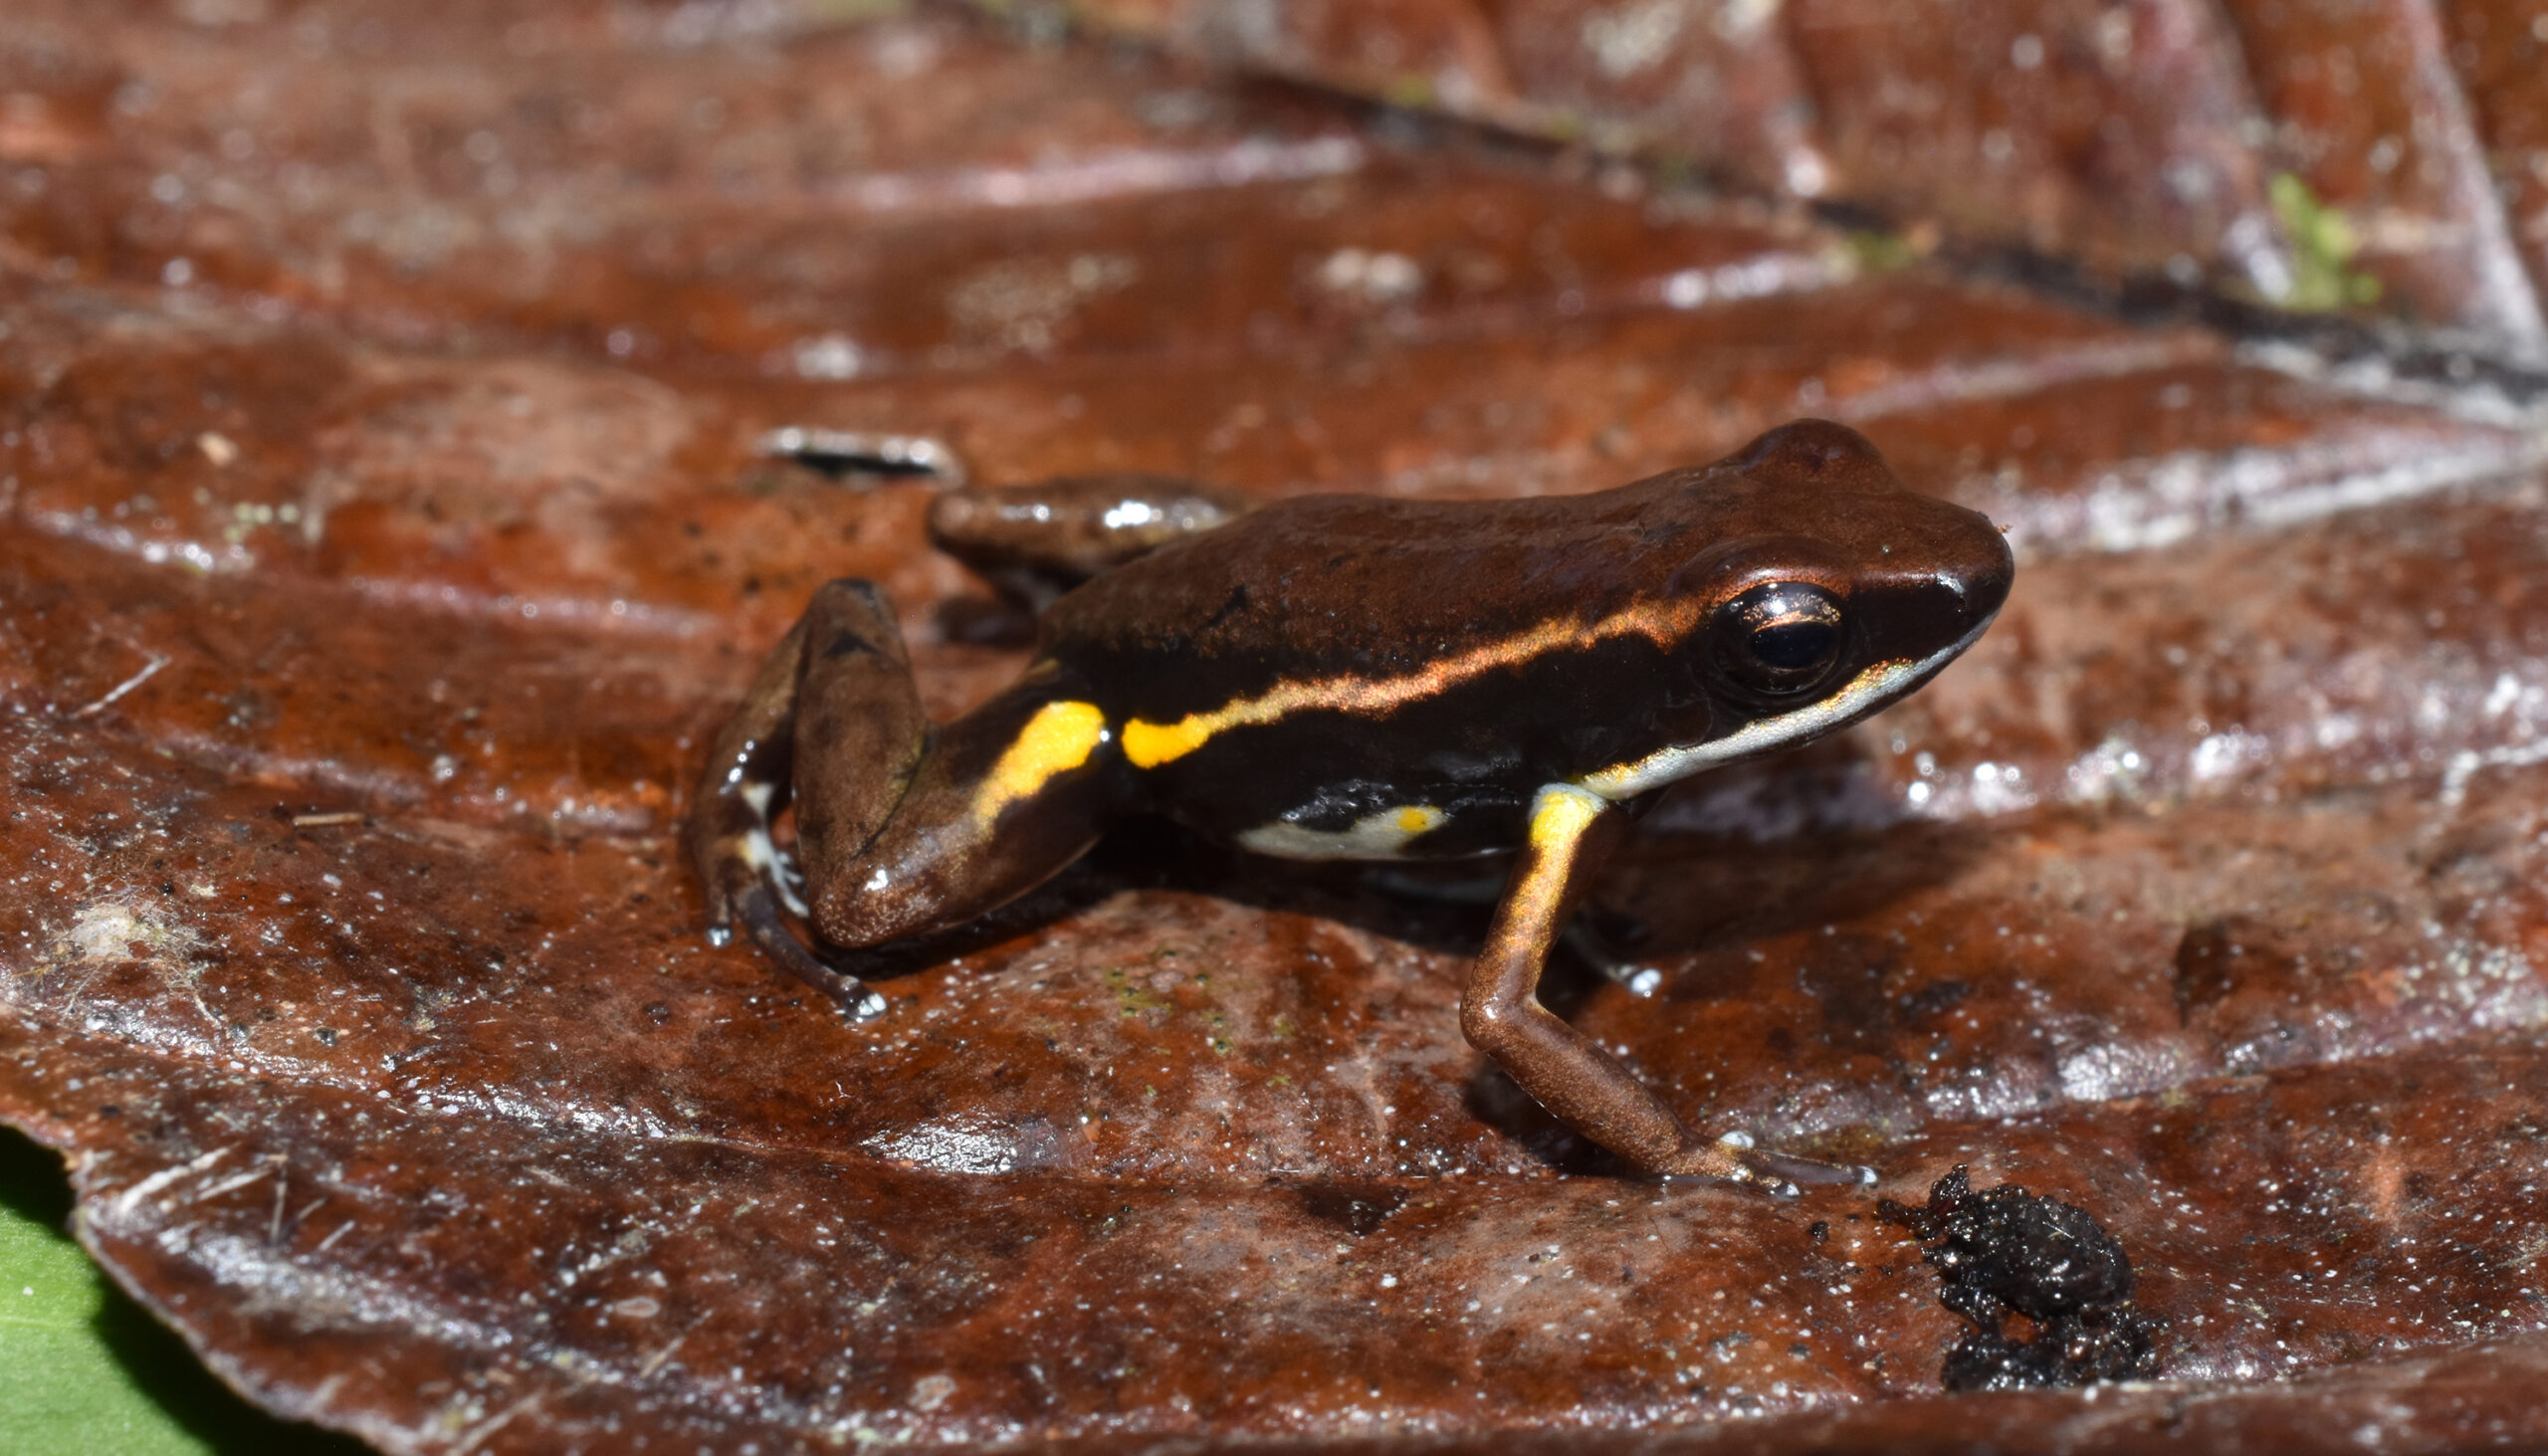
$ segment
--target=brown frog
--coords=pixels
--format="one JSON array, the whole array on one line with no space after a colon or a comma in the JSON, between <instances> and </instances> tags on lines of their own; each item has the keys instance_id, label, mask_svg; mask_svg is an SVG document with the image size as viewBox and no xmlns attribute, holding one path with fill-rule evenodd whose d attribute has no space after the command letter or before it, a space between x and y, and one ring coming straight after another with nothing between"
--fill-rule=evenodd
<instances>
[{"instance_id":1,"label":"brown frog","mask_svg":"<svg viewBox=\"0 0 2548 1456\"><path fill-rule=\"evenodd\" d=\"M2003 534L1980 514L1906 490L1864 438L1837 424L1806 420L1772 431L1729 459L1591 495L1478 503L1307 496L1237 516L1224 501L1170 480L973 495L941 507L940 531L980 561L989 542L1033 558L1039 513L1059 541L1043 564L1090 576L1043 611L1034 661L1014 686L949 725L925 718L892 610L868 582L831 581L768 658L713 749L688 830L718 939L737 922L781 964L863 1016L883 1011L883 999L793 934L781 912L799 915L822 946L865 947L966 922L1043 883L1125 815L1153 813L1261 854L1308 859L1427 859L1511 853L1515 862L1462 1002L1461 1031L1555 1116L1641 1170L1771 1187L1860 1175L1698 1133L1609 1054L1538 1004L1535 992L1547 955L1620 831L1668 785L1704 769L1800 745L1856 722L1916 689L1976 641L2006 599L2015 567ZM772 844L771 818L793 801L802 880Z\"/></svg>"}]
</instances>

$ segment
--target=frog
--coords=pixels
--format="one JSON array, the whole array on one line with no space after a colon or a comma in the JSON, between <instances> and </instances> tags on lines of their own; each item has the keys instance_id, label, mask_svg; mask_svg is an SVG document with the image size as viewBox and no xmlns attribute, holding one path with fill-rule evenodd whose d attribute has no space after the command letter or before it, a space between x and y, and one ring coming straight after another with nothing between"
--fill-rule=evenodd
<instances>
[{"instance_id":1,"label":"frog","mask_svg":"<svg viewBox=\"0 0 2548 1456\"><path fill-rule=\"evenodd\" d=\"M1459 1033L1550 1114L1637 1173L1796 1194L1800 1183L1871 1180L1870 1170L1776 1152L1739 1130L1708 1137L1606 1049L1540 1003L1540 979L1595 876L1633 821L1692 774L1798 747L1854 725L1923 686L1982 637L2008 597L2016 565L2004 531L1983 515L1905 486L1865 437L1839 423L1804 419L1773 429L1724 459L1588 494L1469 500L1306 494L1254 508L1172 479L1095 479L944 499L932 510L933 537L966 559L1024 558L1076 585L1038 595L1031 660L1013 684L947 724L926 715L894 607L870 581L828 581L762 663L709 751L685 831L718 944L740 927L774 962L863 1020L888 1006L858 970L857 953L964 925L1044 884L1126 817L1156 815L1252 854L1293 860L1427 861L1502 856L1509 867L1459 1003ZM772 823L792 808L794 853L780 850Z\"/></svg>"}]
</instances>

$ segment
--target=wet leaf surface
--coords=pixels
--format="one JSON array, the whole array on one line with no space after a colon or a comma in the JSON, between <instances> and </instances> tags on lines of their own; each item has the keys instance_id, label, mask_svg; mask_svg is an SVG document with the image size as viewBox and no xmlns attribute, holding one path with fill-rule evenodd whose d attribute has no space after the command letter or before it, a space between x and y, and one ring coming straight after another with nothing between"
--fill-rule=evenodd
<instances>
[{"instance_id":1,"label":"wet leaf surface","mask_svg":"<svg viewBox=\"0 0 2548 1456\"><path fill-rule=\"evenodd\" d=\"M2548 1439L2529 1394L2548 1355L2548 998L2539 864L2548 831L2543 381L2499 360L2460 371L2124 310L1624 168L1092 41L1044 42L958 14L722 6L399 9L340 5L31 8L0 42L0 746L11 810L0 830L0 1114L71 1155L88 1246L223 1375L269 1405L403 1451L784 1450L1048 1439L1093 1451L1214 1435L1369 1449L2067 1449L2344 1446L2369 1422L2399 1451ZM1875 1167L1906 1202L1958 1163L2084 1209L2129 1252L2156 1335L2156 1384L1949 1398L1938 1372L1962 1329L1912 1240L1854 1188L1784 1201L1635 1181L1547 1118L1458 1039L1457 987L1483 909L1129 827L1043 892L906 957L883 1019L854 1025L741 948L711 949L674 836L696 758L756 658L825 577L867 574L895 596L933 710L954 713L1017 670L988 587L925 546L926 482L833 481L754 452L781 425L943 437L986 481L1101 469L1188 471L1261 498L1332 488L1445 496L1590 490L1713 455L1807 412L1864 428L1915 485L1992 511L2025 559L2001 624L1931 690L1834 743L1688 787L1647 821L1599 890L1653 993L1562 965L1549 999L1699 1121ZM2044 246L2129 259L2185 215L2100 220L2093 189L2051 196ZM2227 64L2219 18L2164 40L2183 64L2115 81L2147 115ZM1830 138L1754 124L1757 146L1867 164L1887 126L1832 110ZM1886 180L1953 220L2003 207L1907 171ZM1513 26L1618 17L1511 6Z\"/></svg>"}]
</instances>

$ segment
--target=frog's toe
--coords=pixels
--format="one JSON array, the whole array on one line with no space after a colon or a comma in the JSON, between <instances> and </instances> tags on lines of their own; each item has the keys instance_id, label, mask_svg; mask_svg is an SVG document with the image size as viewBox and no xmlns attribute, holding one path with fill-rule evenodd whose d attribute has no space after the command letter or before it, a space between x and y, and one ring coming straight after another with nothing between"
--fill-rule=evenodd
<instances>
[{"instance_id":1,"label":"frog's toe","mask_svg":"<svg viewBox=\"0 0 2548 1456\"><path fill-rule=\"evenodd\" d=\"M864 1021L882 1014L888 1007L884 999L856 975L827 961L782 920L771 887L757 883L734 899L735 914L756 944L798 979L824 993L854 1019Z\"/></svg>"},{"instance_id":2,"label":"frog's toe","mask_svg":"<svg viewBox=\"0 0 2548 1456\"><path fill-rule=\"evenodd\" d=\"M791 857L782 855L772 861L770 877L770 888L789 914L804 920L811 914L804 896L807 881Z\"/></svg>"},{"instance_id":3,"label":"frog's toe","mask_svg":"<svg viewBox=\"0 0 2548 1456\"><path fill-rule=\"evenodd\" d=\"M1860 1164L1840 1164L1765 1151L1756 1151L1748 1155L1750 1163L1758 1172L1798 1184L1833 1186L1846 1185L1871 1186L1878 1180L1874 1168Z\"/></svg>"},{"instance_id":4,"label":"frog's toe","mask_svg":"<svg viewBox=\"0 0 2548 1456\"><path fill-rule=\"evenodd\" d=\"M743 920L741 901L743 893L749 888L731 886L712 881L706 886L707 937L712 946L722 947L732 942L738 923Z\"/></svg>"},{"instance_id":5,"label":"frog's toe","mask_svg":"<svg viewBox=\"0 0 2548 1456\"><path fill-rule=\"evenodd\" d=\"M1798 1197L1802 1185L1870 1185L1876 1180L1874 1170L1860 1165L1836 1164L1759 1149L1749 1135L1737 1131L1711 1142L1686 1145L1662 1171L1667 1177L1692 1177L1757 1189L1778 1197Z\"/></svg>"}]
</instances>

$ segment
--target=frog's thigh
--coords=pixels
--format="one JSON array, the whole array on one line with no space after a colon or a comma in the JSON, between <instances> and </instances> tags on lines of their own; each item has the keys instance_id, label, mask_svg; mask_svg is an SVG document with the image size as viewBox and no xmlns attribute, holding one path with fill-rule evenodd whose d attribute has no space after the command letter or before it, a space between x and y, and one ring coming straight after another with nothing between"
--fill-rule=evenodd
<instances>
[{"instance_id":1,"label":"frog's thigh","mask_svg":"<svg viewBox=\"0 0 2548 1456\"><path fill-rule=\"evenodd\" d=\"M796 817L799 861L814 888L844 873L896 814L927 748L930 729L895 617L881 593L865 581L842 579L820 588L800 625L801 659L794 700L792 795Z\"/></svg>"},{"instance_id":2,"label":"frog's thigh","mask_svg":"<svg viewBox=\"0 0 2548 1456\"><path fill-rule=\"evenodd\" d=\"M853 702L865 704L867 728L838 729L853 740L905 738L906 758L918 756L924 731L898 633L881 597L869 583L844 579L826 584L757 671L740 708L719 732L695 795L686 837L707 892L711 937L721 943L737 923L784 968L864 1016L882 1007L858 979L820 960L788 930L780 915L780 904L796 905L785 864L771 841L770 820L805 777L827 778L821 752L809 763L799 761L799 733L812 745L828 742L823 729L807 728L808 709L818 719ZM869 656L888 667L859 681L836 664L855 654L845 650L853 641L870 644ZM890 782L866 812L879 823L890 812L900 785ZM841 795L827 786L826 802Z\"/></svg>"},{"instance_id":3,"label":"frog's thigh","mask_svg":"<svg viewBox=\"0 0 2548 1456\"><path fill-rule=\"evenodd\" d=\"M1043 883L1093 845L1109 817L1116 770L1114 735L1099 708L1052 681L1022 683L938 731L900 788L890 816L868 842L844 852L850 841L840 835L805 855L812 924L824 939L842 946L867 946L971 920ZM886 788L882 771L862 780L855 765L839 765L837 791L845 795Z\"/></svg>"}]
</instances>

